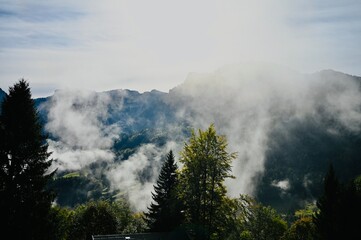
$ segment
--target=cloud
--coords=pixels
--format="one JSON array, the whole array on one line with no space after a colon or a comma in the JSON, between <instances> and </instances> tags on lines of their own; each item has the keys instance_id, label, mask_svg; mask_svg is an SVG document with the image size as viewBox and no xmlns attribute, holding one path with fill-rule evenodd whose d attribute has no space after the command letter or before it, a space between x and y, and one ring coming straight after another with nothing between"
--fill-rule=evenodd
<instances>
[{"instance_id":1,"label":"cloud","mask_svg":"<svg viewBox=\"0 0 361 240\"><path fill-rule=\"evenodd\" d=\"M241 193L253 194L259 177L263 175L267 152L271 143L278 140L270 138L272 132L277 129L281 129L289 122L302 122L306 123L311 119L315 123L325 126L324 119L332 119L334 128L340 127L356 133L361 130L361 95L358 81L350 76L332 71L324 71L313 74L303 74L296 71L275 65L250 63L252 64L231 65L207 74L191 74L185 83L172 91L173 104L179 109L178 115L180 119L185 119L195 128L206 129L210 124L214 123L219 134L225 135L229 143L229 152L238 152L238 157L233 163L233 174L237 179L227 180L227 186L231 196L236 196Z\"/></svg>"},{"instance_id":2,"label":"cloud","mask_svg":"<svg viewBox=\"0 0 361 240\"><path fill-rule=\"evenodd\" d=\"M123 196L127 197L134 208L139 211L146 211L152 200L151 194L154 190L154 185L158 178L159 173L165 157L169 152L170 150L174 150L179 148L175 142L169 142L163 147L158 147L153 144L146 144L139 147L136 152L128 158L128 159L116 162L110 166L110 170L108 171L107 176L111 184L112 189L119 190Z\"/></svg>"},{"instance_id":3,"label":"cloud","mask_svg":"<svg viewBox=\"0 0 361 240\"><path fill-rule=\"evenodd\" d=\"M118 125L106 125L102 123L108 118L107 108L110 98L106 93L102 94L98 94L94 92L76 91L66 90L68 91L57 91L51 98L50 102L46 105L41 107L48 109L48 121L45 128L52 136L53 140L48 140L49 147L49 151L53 152L52 157L56 160L53 167L59 168L59 170L78 170L88 166L89 164L100 161L105 161L110 162L114 159L114 155L111 149L115 140L119 137L120 131ZM121 108L121 104L117 107Z\"/></svg>"},{"instance_id":4,"label":"cloud","mask_svg":"<svg viewBox=\"0 0 361 240\"><path fill-rule=\"evenodd\" d=\"M184 84L172 90L166 98L169 107L177 110L178 124L186 122L194 128L204 129L214 122L218 133L226 136L229 143L229 152L237 152L238 157L233 163L232 173L237 177L226 181L230 196L237 196L241 193L254 194L258 179L263 175L268 148L276 139L271 138L273 131L280 129L286 124L293 121L302 123L310 120L321 125L325 119L332 119L334 128L325 130L337 133L338 127L355 132L361 131L361 96L357 80L351 76L330 70L309 74L304 74L282 66L265 64L245 63L241 65L230 65L210 73L190 74ZM122 111L125 91L99 93L83 91L57 91L47 106L49 112L46 130L51 133L52 138L49 142L49 150L53 152L52 157L57 159L53 165L61 170L73 170L86 169L90 164L103 161L107 162L107 168L102 169L102 173L107 177L113 190L119 190L122 196L126 196L137 210L145 210L151 200L151 192L157 179L162 162L171 148L176 154L180 151L185 136L178 136L182 129L172 123L158 123L175 137L162 147L152 144L146 144L139 147L134 154L126 159L117 159L112 150L113 143L121 134L119 125L105 125L110 116L108 110L111 103L113 112ZM277 180L274 185L281 188L286 188L287 184ZM131 118L120 119L124 124L133 122Z\"/></svg>"},{"instance_id":5,"label":"cloud","mask_svg":"<svg viewBox=\"0 0 361 240\"><path fill-rule=\"evenodd\" d=\"M130 156L126 159L121 159L117 158L114 152L113 145L121 135L120 121L109 125L108 121L112 116L109 112L110 109L116 113L120 113L123 107L123 102L128 93L127 91L116 91L99 93L77 90L59 90L46 102L39 109L48 111L48 120L45 129L51 135L48 140L49 150L52 154L51 156L54 160L52 168L61 171L66 171L89 170L89 166L98 163L106 162L107 166L100 169L92 169L92 174L96 174L100 171L102 175L106 176L109 181L111 190L115 190L120 191L122 197L128 198L133 207L137 210L141 211L146 210L151 200L151 194L154 185L158 177L161 166L166 156L172 149L177 157L180 150L180 144L170 140L162 146L157 146L154 144L146 144L142 145ZM119 120L127 124L128 120L127 117L123 117ZM169 130L177 131L174 127L168 126ZM174 138L180 140L178 135Z\"/></svg>"},{"instance_id":6,"label":"cloud","mask_svg":"<svg viewBox=\"0 0 361 240\"><path fill-rule=\"evenodd\" d=\"M272 181L272 184L271 185L280 189L283 191L286 191L290 189L290 184L288 179L284 179L286 180L276 181Z\"/></svg>"},{"instance_id":7,"label":"cloud","mask_svg":"<svg viewBox=\"0 0 361 240\"><path fill-rule=\"evenodd\" d=\"M181 83L188 72L208 72L221 66L246 61L262 61L285 65L303 72L311 72L325 68L331 68L357 75L361 75L359 68L361 62L358 44L361 40L360 27L361 18L359 11L361 2L350 0L340 2L318 0L308 4L303 1L279 1L275 2L263 1L184 1L177 3L170 3L166 1L87 1L54 1L4 1L0 10L1 23L0 30L0 74L4 89L22 76L34 84L34 96L45 95L44 91L38 92L36 86L48 83L48 96L55 88L82 87L86 81L88 89L100 91L118 88L128 88L142 91L154 89L166 91Z\"/></svg>"}]
</instances>

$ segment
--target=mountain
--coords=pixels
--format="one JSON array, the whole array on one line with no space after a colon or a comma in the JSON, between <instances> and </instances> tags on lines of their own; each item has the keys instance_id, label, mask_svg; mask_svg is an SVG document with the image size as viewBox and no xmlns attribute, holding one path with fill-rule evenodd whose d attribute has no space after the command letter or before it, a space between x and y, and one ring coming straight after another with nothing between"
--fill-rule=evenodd
<instances>
[{"instance_id":1,"label":"mountain","mask_svg":"<svg viewBox=\"0 0 361 240\"><path fill-rule=\"evenodd\" d=\"M0 87L0 104L2 102L6 95L7 95L6 92L4 92ZM1 110L1 104L0 105L0 112Z\"/></svg>"},{"instance_id":2,"label":"mountain","mask_svg":"<svg viewBox=\"0 0 361 240\"><path fill-rule=\"evenodd\" d=\"M191 73L185 82L166 93L154 90L142 93L130 90L115 90L104 92L58 91L51 97L34 100L49 138L49 144L58 170L57 179L53 185L58 191L58 203L70 206L83 202L90 198L107 198L121 195L126 196L141 209L148 203L153 184L156 178L164 155L171 149L178 153L189 136L191 129L206 128L213 122L218 132L227 137L229 144L229 151L236 152L238 157L233 163L233 174L236 178L227 182L229 194L233 196L245 193L255 196L258 200L283 212L289 213L316 199L321 193L323 177L330 163L334 164L338 177L345 182L361 174L361 133L361 78L330 70L325 70L310 74L303 74L293 70L277 66L263 65L231 65L211 73L201 74Z\"/></svg>"},{"instance_id":3,"label":"mountain","mask_svg":"<svg viewBox=\"0 0 361 240\"><path fill-rule=\"evenodd\" d=\"M7 95L6 92L4 92L0 87L0 100L1 102L6 95Z\"/></svg>"},{"instance_id":4,"label":"mountain","mask_svg":"<svg viewBox=\"0 0 361 240\"><path fill-rule=\"evenodd\" d=\"M190 76L184 84L170 93L173 99L177 99L180 108L188 114L193 125L204 127L210 122L215 123L218 130L227 136L232 150L238 153L238 159L234 163L235 180L230 182L228 187L232 195L236 196L240 193L249 193L265 204L270 205L283 212L291 212L307 203L313 202L321 194L323 177L330 163L334 164L339 178L345 182L361 174L360 148L361 144L361 78L331 70L325 70L311 74L301 74L293 70L272 66L230 66L209 74L195 74Z\"/></svg>"}]
</instances>

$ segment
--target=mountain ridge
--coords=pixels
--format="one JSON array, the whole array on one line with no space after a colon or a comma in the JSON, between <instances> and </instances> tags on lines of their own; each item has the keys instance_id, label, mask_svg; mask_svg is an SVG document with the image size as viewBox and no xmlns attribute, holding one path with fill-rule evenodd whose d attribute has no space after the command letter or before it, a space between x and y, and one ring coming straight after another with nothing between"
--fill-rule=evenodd
<instances>
[{"instance_id":1,"label":"mountain ridge","mask_svg":"<svg viewBox=\"0 0 361 240\"><path fill-rule=\"evenodd\" d=\"M171 148L179 152L189 136L191 129L204 128L213 123L221 134L226 136L229 142L229 151L238 152L238 159L234 162L233 171L237 178L228 183L229 194L236 196L240 193L251 194L264 203L275 207L284 212L289 212L313 201L321 193L322 177L331 161L336 165L341 179L345 181L361 173L360 153L361 105L361 78L332 70L324 70L310 74L303 74L287 70L279 70L242 69L229 67L211 73L190 75L185 82L171 89L168 93L155 90L142 93L134 90L120 89L98 92L83 93L63 90L57 91L51 96L35 100L41 119L50 138L50 147L58 159L55 163L61 166L58 177L73 171L86 171L91 179L99 179L101 184L97 183L95 189L102 187L122 192L131 186L135 188L126 194L131 199L143 192L142 199L149 200L148 186L153 183L166 150ZM61 200L72 205L77 203L66 200L73 193L66 194L62 191ZM132 180L131 185L124 185L122 174ZM79 190L74 182L73 195ZM89 191L102 192L89 187ZM71 117L73 122L66 123ZM59 181L63 184L70 181ZM112 169L118 169L117 174ZM278 182L288 183L283 185Z\"/></svg>"}]
</instances>

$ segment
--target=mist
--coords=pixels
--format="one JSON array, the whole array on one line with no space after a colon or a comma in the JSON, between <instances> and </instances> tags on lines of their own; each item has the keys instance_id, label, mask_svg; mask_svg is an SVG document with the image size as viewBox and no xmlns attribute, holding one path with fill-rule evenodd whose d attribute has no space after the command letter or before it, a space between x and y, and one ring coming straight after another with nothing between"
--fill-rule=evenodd
<instances>
[{"instance_id":1,"label":"mist","mask_svg":"<svg viewBox=\"0 0 361 240\"><path fill-rule=\"evenodd\" d=\"M110 150L115 140L119 137L120 129L118 125L106 125L102 123L108 116L107 105L111 99L105 94L97 94L94 92L89 92L77 90L63 90L55 92L51 99L44 107L48 109L48 121L45 128L51 135L53 139L48 139L49 149L52 153L52 158L56 159L52 166L60 171L69 170L73 171L82 169L93 163L103 161L108 162L112 162L114 158L114 153Z\"/></svg>"},{"instance_id":2,"label":"mist","mask_svg":"<svg viewBox=\"0 0 361 240\"><path fill-rule=\"evenodd\" d=\"M282 129L284 125L291 121L305 122L310 120L321 123L325 117L332 118L335 122L335 129L326 129L337 134L338 126L353 132L359 132L361 125L361 103L360 84L352 76L329 70L322 71L312 74L304 74L282 66L262 63L249 63L240 65L229 65L213 72L200 74L194 73L190 74L184 84L173 90L171 94L179 110L178 116L187 120L195 128L207 128L210 124L214 123L219 134L225 135L229 143L229 151L237 153L238 157L233 163L233 175L237 178L226 181L230 196L238 196L240 193L254 195L256 183L263 174L265 162L265 155L272 142L278 140L270 138L271 133L277 129ZM283 186L275 184L279 187Z\"/></svg>"},{"instance_id":3,"label":"mist","mask_svg":"<svg viewBox=\"0 0 361 240\"><path fill-rule=\"evenodd\" d=\"M241 194L254 194L259 180L265 170L266 153L277 140L271 137L273 132L282 129L291 121L304 122L311 120L321 124L326 117L336 122L325 130L338 134L339 128L358 133L361 129L361 98L359 78L330 70L321 71L311 74L302 73L282 66L260 63L249 63L238 65L230 65L209 73L190 73L184 83L174 88L162 100L174 113L176 121L168 122L161 111L153 112L161 116L153 118L162 120L162 124L154 123L154 127L160 127L171 135L163 145L152 143L144 143L136 148L133 154L127 157L117 156L113 148L114 144L123 135L121 122L127 124L137 121L138 125L147 120L125 115L117 122L109 122L110 115L109 108L114 112L122 111L126 103L127 91L116 91L99 93L70 90L57 91L45 106L48 110L48 121L45 129L50 133L49 148L55 161L53 167L63 171L75 171L87 169L93 163L106 162L107 166L99 170L109 181L111 190L119 192L118 197L126 197L136 211L145 211L151 202L151 193L166 155L171 149L175 153L177 162L186 137L179 126L183 124L195 129L205 129L214 123L218 134L225 135L229 144L228 152L237 152L237 159L233 161L232 174L237 178L226 180L228 195L235 197ZM285 192L292 187L287 179L275 179L271 184Z\"/></svg>"},{"instance_id":4,"label":"mist","mask_svg":"<svg viewBox=\"0 0 361 240\"><path fill-rule=\"evenodd\" d=\"M164 147L158 147L154 144L145 144L139 147L136 152L127 159L117 163L112 164L107 175L109 180L110 180L112 189L120 191L122 196L127 198L134 209L141 211L145 211L152 201L151 196L151 192L154 191L154 185L158 178L159 173L165 157L169 152L171 150L178 149L177 143L169 141Z\"/></svg>"},{"instance_id":5,"label":"mist","mask_svg":"<svg viewBox=\"0 0 361 240\"><path fill-rule=\"evenodd\" d=\"M106 176L110 183L110 190L121 193L117 196L128 199L135 211L144 211L151 202L151 192L156 181L161 167L166 155L172 150L179 152L181 146L171 139L161 147L154 144L143 144L136 149L135 153L124 159L117 157L113 149L113 145L123 133L119 123L107 124L110 116L109 109L118 112L122 110L124 98L128 96L128 92L120 90L100 93L78 90L58 90L47 102L39 107L48 110L48 119L45 129L51 136L48 140L49 150L54 161L51 169L56 169L60 172L82 171L88 174L95 174L98 179L102 175ZM99 169L90 169L91 164L104 162L108 165ZM135 120L130 118L128 119L120 119L127 125Z\"/></svg>"}]
</instances>

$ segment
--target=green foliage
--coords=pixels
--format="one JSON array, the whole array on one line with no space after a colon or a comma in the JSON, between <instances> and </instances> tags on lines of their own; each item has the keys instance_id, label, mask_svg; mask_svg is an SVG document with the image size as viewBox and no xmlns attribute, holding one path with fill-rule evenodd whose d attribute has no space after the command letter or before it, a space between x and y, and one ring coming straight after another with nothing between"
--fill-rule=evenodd
<instances>
[{"instance_id":1,"label":"green foliage","mask_svg":"<svg viewBox=\"0 0 361 240\"><path fill-rule=\"evenodd\" d=\"M124 233L142 233L147 230L147 224L145 220L144 219L145 217L143 213L135 213L129 217L129 221L130 220L126 226L125 227L123 231L120 232Z\"/></svg>"},{"instance_id":2,"label":"green foliage","mask_svg":"<svg viewBox=\"0 0 361 240\"><path fill-rule=\"evenodd\" d=\"M232 219L229 223L233 223L226 230L226 235L225 239L246 239L259 240L268 239L266 240L278 239L282 236L287 229L287 224L279 214L272 208L268 206L264 206L258 203L252 198L246 195L240 195L239 199L233 199L233 212Z\"/></svg>"},{"instance_id":3,"label":"green foliage","mask_svg":"<svg viewBox=\"0 0 361 240\"><path fill-rule=\"evenodd\" d=\"M37 113L34 106L29 85L25 80L21 80L13 86L9 88L9 95L6 96L2 104L2 109L0 117L0 208L2 223L2 234L6 235L10 234L14 239L46 239L48 230L48 219L49 213L54 196L50 191L46 190L46 186L48 182L53 176L54 172L49 174L47 173L51 163L45 138L42 134L42 127L39 121Z\"/></svg>"},{"instance_id":4,"label":"green foliage","mask_svg":"<svg viewBox=\"0 0 361 240\"><path fill-rule=\"evenodd\" d=\"M317 211L318 210L316 205L314 204L307 204L305 207L305 208L297 210L295 213L295 217L299 218L297 219L304 218L310 218L314 217Z\"/></svg>"},{"instance_id":5,"label":"green foliage","mask_svg":"<svg viewBox=\"0 0 361 240\"><path fill-rule=\"evenodd\" d=\"M180 175L180 190L179 194L185 206L185 212L188 223L193 224L193 231L197 239L205 239L215 238L221 234L224 216L223 206L226 202L226 189L224 185L224 180L229 177L233 177L230 175L231 167L231 161L235 158L235 154L230 154L226 151L227 143L225 137L217 135L214 126L212 125L205 131L199 130L198 135L193 131L188 143L186 143L182 152L180 161L183 165Z\"/></svg>"},{"instance_id":6,"label":"green foliage","mask_svg":"<svg viewBox=\"0 0 361 240\"><path fill-rule=\"evenodd\" d=\"M292 224L282 237L281 240L313 240L315 236L316 228L313 222L313 221L312 217L308 216L302 216Z\"/></svg>"},{"instance_id":7,"label":"green foliage","mask_svg":"<svg viewBox=\"0 0 361 240\"><path fill-rule=\"evenodd\" d=\"M70 239L77 239L92 240L92 235L107 234L112 234L116 233L117 227L117 219L112 208L110 203L103 201L98 202L90 202L85 205L78 208L77 207L73 225L73 228L70 235Z\"/></svg>"},{"instance_id":8,"label":"green foliage","mask_svg":"<svg viewBox=\"0 0 361 240\"><path fill-rule=\"evenodd\" d=\"M120 200L113 202L99 200L101 201L91 201L85 204L80 205L74 210L74 214L72 216L71 225L69 230L68 239L81 240L90 240L92 235L126 233L135 233L142 232L146 229L142 214L133 214L129 205L125 200Z\"/></svg>"},{"instance_id":9,"label":"green foliage","mask_svg":"<svg viewBox=\"0 0 361 240\"><path fill-rule=\"evenodd\" d=\"M313 221L313 219L316 215L318 211L316 204L312 203L306 205L303 209L299 209L295 211L294 217L296 218L291 224L290 228L286 231L281 240L311 240L315 238L316 234L316 227Z\"/></svg>"},{"instance_id":10,"label":"green foliage","mask_svg":"<svg viewBox=\"0 0 361 240\"><path fill-rule=\"evenodd\" d=\"M239 237L240 240L253 240L254 238L252 237L252 233L248 230L246 230L242 232L241 233ZM239 238L231 238L235 240Z\"/></svg>"},{"instance_id":11,"label":"green foliage","mask_svg":"<svg viewBox=\"0 0 361 240\"><path fill-rule=\"evenodd\" d=\"M245 228L252 234L253 239L262 240L275 240L280 238L284 233L287 229L287 224L278 214L275 210L268 206L263 206L259 204L252 206L252 213L249 219L245 224Z\"/></svg>"},{"instance_id":12,"label":"green foliage","mask_svg":"<svg viewBox=\"0 0 361 240\"><path fill-rule=\"evenodd\" d=\"M357 177L356 177L354 181L355 189L358 195L361 195L361 175Z\"/></svg>"},{"instance_id":13,"label":"green foliage","mask_svg":"<svg viewBox=\"0 0 361 240\"><path fill-rule=\"evenodd\" d=\"M70 209L62 207L56 206L55 206L51 208L51 209L49 217L49 234L48 239L57 240L65 240L70 238L69 234L73 223L74 211Z\"/></svg>"},{"instance_id":14,"label":"green foliage","mask_svg":"<svg viewBox=\"0 0 361 240\"><path fill-rule=\"evenodd\" d=\"M172 230L179 226L183 221L181 212L182 208L180 200L178 198L176 190L178 182L177 171L178 168L175 162L174 156L172 151L170 151L162 167L156 184L154 187L154 193L152 193L153 201L145 214L146 218L150 231L157 232L167 232Z\"/></svg>"}]
</instances>

